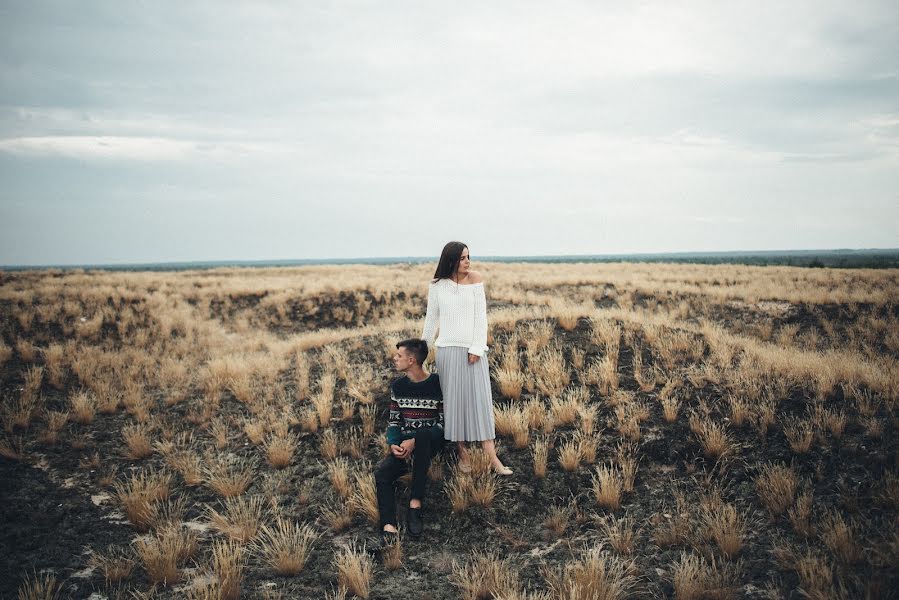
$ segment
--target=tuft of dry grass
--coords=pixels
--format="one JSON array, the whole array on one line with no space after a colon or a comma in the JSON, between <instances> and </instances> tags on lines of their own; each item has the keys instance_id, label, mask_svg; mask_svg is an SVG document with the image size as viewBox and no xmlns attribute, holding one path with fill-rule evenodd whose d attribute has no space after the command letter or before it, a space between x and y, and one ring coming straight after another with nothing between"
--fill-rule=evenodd
<instances>
[{"instance_id":1,"label":"tuft of dry grass","mask_svg":"<svg viewBox=\"0 0 899 600\"><path fill-rule=\"evenodd\" d=\"M862 548L858 542L856 533L858 526L851 521L847 522L838 511L832 510L825 515L821 525L821 538L837 559L842 563L846 565L856 564L862 560Z\"/></svg>"},{"instance_id":2,"label":"tuft of dry grass","mask_svg":"<svg viewBox=\"0 0 899 600\"><path fill-rule=\"evenodd\" d=\"M248 543L256 537L262 521L264 508L264 498L260 496L252 497L234 497L224 499L224 512L219 512L207 505L207 516L212 527L231 539L241 543Z\"/></svg>"},{"instance_id":3,"label":"tuft of dry grass","mask_svg":"<svg viewBox=\"0 0 899 600\"><path fill-rule=\"evenodd\" d=\"M141 460L150 456L153 454L152 430L150 426L140 423L132 425L128 425L122 428L122 435L126 445L125 456L134 460Z\"/></svg>"},{"instance_id":4,"label":"tuft of dry grass","mask_svg":"<svg viewBox=\"0 0 899 600\"><path fill-rule=\"evenodd\" d=\"M296 450L298 442L297 436L293 434L289 434L283 437L272 435L266 442L264 446L268 463L275 468L282 469L290 465Z\"/></svg>"},{"instance_id":5,"label":"tuft of dry grass","mask_svg":"<svg viewBox=\"0 0 899 600\"><path fill-rule=\"evenodd\" d=\"M279 576L296 576L302 571L310 554L314 542L319 538L319 534L310 526L306 524L302 525L283 516L278 516L273 525L263 524L259 531L259 536L253 543L252 547L256 554Z\"/></svg>"},{"instance_id":6,"label":"tuft of dry grass","mask_svg":"<svg viewBox=\"0 0 899 600\"><path fill-rule=\"evenodd\" d=\"M708 458L716 460L729 453L732 447L731 443L728 438L726 428L722 425L714 421L707 419L700 420L698 436L703 449L703 454Z\"/></svg>"},{"instance_id":7,"label":"tuft of dry grass","mask_svg":"<svg viewBox=\"0 0 899 600\"><path fill-rule=\"evenodd\" d=\"M546 516L543 523L545 529L554 539L562 536L567 528L571 517L571 508L563 505L551 505Z\"/></svg>"},{"instance_id":8,"label":"tuft of dry grass","mask_svg":"<svg viewBox=\"0 0 899 600\"><path fill-rule=\"evenodd\" d=\"M154 522L157 515L155 505L168 498L171 480L171 475L151 470L133 474L127 481L115 483L115 493L129 521L135 530L142 532L146 532Z\"/></svg>"},{"instance_id":9,"label":"tuft of dry grass","mask_svg":"<svg viewBox=\"0 0 899 600\"><path fill-rule=\"evenodd\" d=\"M246 419L244 422L243 428L248 440L254 445L259 445L264 441L266 432L266 425L263 419Z\"/></svg>"},{"instance_id":10,"label":"tuft of dry grass","mask_svg":"<svg viewBox=\"0 0 899 600\"><path fill-rule=\"evenodd\" d=\"M719 503L713 506L705 507L702 512L702 517L708 538L714 541L725 558L732 559L741 551L746 534L746 517L730 504Z\"/></svg>"},{"instance_id":11,"label":"tuft of dry grass","mask_svg":"<svg viewBox=\"0 0 899 600\"><path fill-rule=\"evenodd\" d=\"M392 542L381 550L382 563L385 569L389 571L395 571L399 569L403 566L403 546L399 535L398 534Z\"/></svg>"},{"instance_id":12,"label":"tuft of dry grass","mask_svg":"<svg viewBox=\"0 0 899 600\"><path fill-rule=\"evenodd\" d=\"M498 598L503 594L516 593L520 586L517 575L508 562L491 553L475 551L463 564L454 563L449 579L451 583L459 589L460 597L464 600L481 600L489 598Z\"/></svg>"},{"instance_id":13,"label":"tuft of dry grass","mask_svg":"<svg viewBox=\"0 0 899 600\"><path fill-rule=\"evenodd\" d=\"M552 597L562 599L619 600L630 597L637 591L638 582L636 565L632 561L613 556L605 552L602 544L585 547L581 556L568 563L562 572L558 572L544 568L543 573Z\"/></svg>"},{"instance_id":14,"label":"tuft of dry grass","mask_svg":"<svg viewBox=\"0 0 899 600\"><path fill-rule=\"evenodd\" d=\"M354 512L354 508L350 503L343 501L336 502L328 501L321 506L320 510L323 520L334 533L338 533L346 530L352 523Z\"/></svg>"},{"instance_id":15,"label":"tuft of dry grass","mask_svg":"<svg viewBox=\"0 0 899 600\"><path fill-rule=\"evenodd\" d=\"M311 401L318 417L320 427L326 427L329 425L333 410L334 398L335 376L331 373L323 374L319 381L319 391L311 397Z\"/></svg>"},{"instance_id":16,"label":"tuft of dry grass","mask_svg":"<svg viewBox=\"0 0 899 600\"><path fill-rule=\"evenodd\" d=\"M329 480L334 490L341 499L348 500L352 492L351 475L349 463L345 458L341 457L327 463L326 467Z\"/></svg>"},{"instance_id":17,"label":"tuft of dry grass","mask_svg":"<svg viewBox=\"0 0 899 600\"><path fill-rule=\"evenodd\" d=\"M25 578L18 588L17 593L18 600L54 600L58 598L62 590L62 583L56 581L56 577L51 573L44 573L40 575L33 573Z\"/></svg>"},{"instance_id":18,"label":"tuft of dry grass","mask_svg":"<svg viewBox=\"0 0 899 600\"><path fill-rule=\"evenodd\" d=\"M297 401L301 401L305 400L309 397L310 383L310 368L309 361L304 351L298 351L293 355L294 371L294 396Z\"/></svg>"},{"instance_id":19,"label":"tuft of dry grass","mask_svg":"<svg viewBox=\"0 0 899 600\"><path fill-rule=\"evenodd\" d=\"M492 506L498 492L498 484L496 476L491 472L488 471L475 476L472 484L468 491L471 502L474 505L487 508Z\"/></svg>"},{"instance_id":20,"label":"tuft of dry grass","mask_svg":"<svg viewBox=\"0 0 899 600\"><path fill-rule=\"evenodd\" d=\"M805 490L798 496L795 506L789 509L787 514L794 531L799 535L807 538L811 536L813 532L811 521L811 516L814 503L812 492L809 490Z\"/></svg>"},{"instance_id":21,"label":"tuft of dry grass","mask_svg":"<svg viewBox=\"0 0 899 600\"><path fill-rule=\"evenodd\" d=\"M357 460L363 457L366 444L366 439L359 427L350 427L342 441L341 448L343 453Z\"/></svg>"},{"instance_id":22,"label":"tuft of dry grass","mask_svg":"<svg viewBox=\"0 0 899 600\"><path fill-rule=\"evenodd\" d=\"M534 442L532 449L532 453L534 469L534 474L536 478L541 479L545 478L547 471L548 447L548 440L544 437L538 437Z\"/></svg>"},{"instance_id":23,"label":"tuft of dry grass","mask_svg":"<svg viewBox=\"0 0 899 600\"><path fill-rule=\"evenodd\" d=\"M638 446L634 443L620 442L616 448L616 461L621 471L621 476L622 490L627 493L633 492L639 461Z\"/></svg>"},{"instance_id":24,"label":"tuft of dry grass","mask_svg":"<svg viewBox=\"0 0 899 600\"><path fill-rule=\"evenodd\" d=\"M377 406L373 404L366 406L361 406L359 412L362 423L362 431L364 435L369 436L375 435L377 411Z\"/></svg>"},{"instance_id":25,"label":"tuft of dry grass","mask_svg":"<svg viewBox=\"0 0 899 600\"><path fill-rule=\"evenodd\" d=\"M103 574L104 580L108 583L115 583L126 580L130 577L136 564L135 558L130 550L115 546L109 546L105 552L94 552L91 556L88 562L89 566L99 571Z\"/></svg>"},{"instance_id":26,"label":"tuft of dry grass","mask_svg":"<svg viewBox=\"0 0 899 600\"><path fill-rule=\"evenodd\" d=\"M138 538L134 544L135 550L146 572L148 578L152 583L166 586L178 583L182 578L182 572L179 565L196 550L196 539L192 533L186 532L179 526L162 528L153 535Z\"/></svg>"},{"instance_id":27,"label":"tuft of dry grass","mask_svg":"<svg viewBox=\"0 0 899 600\"><path fill-rule=\"evenodd\" d=\"M572 439L562 443L558 447L559 461L560 465L564 471L569 472L575 471L580 467L582 455L580 445L577 440Z\"/></svg>"},{"instance_id":28,"label":"tuft of dry grass","mask_svg":"<svg viewBox=\"0 0 899 600\"><path fill-rule=\"evenodd\" d=\"M358 597L363 599L368 598L374 565L364 546L357 546L353 544L336 551L334 563L338 573L338 581L339 585Z\"/></svg>"},{"instance_id":29,"label":"tuft of dry grass","mask_svg":"<svg viewBox=\"0 0 899 600\"><path fill-rule=\"evenodd\" d=\"M783 430L786 438L792 451L798 454L804 454L808 453L812 445L814 438L814 430L811 422L805 419L791 418L785 418L783 421Z\"/></svg>"},{"instance_id":30,"label":"tuft of dry grass","mask_svg":"<svg viewBox=\"0 0 899 600\"><path fill-rule=\"evenodd\" d=\"M86 391L80 391L70 397L70 412L72 420L76 423L85 425L93 422L96 414L96 406L93 398Z\"/></svg>"},{"instance_id":31,"label":"tuft of dry grass","mask_svg":"<svg viewBox=\"0 0 899 600\"><path fill-rule=\"evenodd\" d=\"M595 474L592 478L592 488L597 505L611 511L619 510L623 483L619 474L612 464L608 465L598 466Z\"/></svg>"},{"instance_id":32,"label":"tuft of dry grass","mask_svg":"<svg viewBox=\"0 0 899 600\"><path fill-rule=\"evenodd\" d=\"M713 558L709 560L700 555L690 552L683 552L678 560L671 565L672 581L676 598L682 600L726 599L735 597L736 593L739 567L730 565L719 565Z\"/></svg>"},{"instance_id":33,"label":"tuft of dry grass","mask_svg":"<svg viewBox=\"0 0 899 600\"><path fill-rule=\"evenodd\" d=\"M239 459L218 459L204 469L204 483L221 496L228 498L238 496L244 493L252 481L255 473L254 463Z\"/></svg>"},{"instance_id":34,"label":"tuft of dry grass","mask_svg":"<svg viewBox=\"0 0 899 600\"><path fill-rule=\"evenodd\" d=\"M469 475L454 469L449 480L445 485L445 489L451 505L452 512L457 513L467 511L471 503L470 497L473 481Z\"/></svg>"},{"instance_id":35,"label":"tuft of dry grass","mask_svg":"<svg viewBox=\"0 0 899 600\"><path fill-rule=\"evenodd\" d=\"M375 525L379 524L379 511L377 499L376 483L373 474L368 466L365 466L359 470L357 470L354 476L355 484L350 501L355 511L365 516L368 520L370 524Z\"/></svg>"},{"instance_id":36,"label":"tuft of dry grass","mask_svg":"<svg viewBox=\"0 0 899 600\"><path fill-rule=\"evenodd\" d=\"M333 460L338 456L339 452L337 433L331 429L327 429L322 432L319 438L319 449L323 458L327 460Z\"/></svg>"},{"instance_id":37,"label":"tuft of dry grass","mask_svg":"<svg viewBox=\"0 0 899 600\"><path fill-rule=\"evenodd\" d=\"M239 543L229 540L215 540L211 552L211 571L215 577L215 581L213 585L214 593L211 597L220 600L236 600L240 598L243 579L244 557L244 549Z\"/></svg>"},{"instance_id":38,"label":"tuft of dry grass","mask_svg":"<svg viewBox=\"0 0 899 600\"><path fill-rule=\"evenodd\" d=\"M570 382L570 375L561 348L556 344L551 344L540 351L528 365L534 379L534 383L537 391L551 397L558 396Z\"/></svg>"},{"instance_id":39,"label":"tuft of dry grass","mask_svg":"<svg viewBox=\"0 0 899 600\"><path fill-rule=\"evenodd\" d=\"M606 396L615 392L618 388L620 384L620 380L617 369L618 365L617 354L614 356L608 354L600 359L591 361L584 374L584 381L591 385L597 386L600 394Z\"/></svg>"},{"instance_id":40,"label":"tuft of dry grass","mask_svg":"<svg viewBox=\"0 0 899 600\"><path fill-rule=\"evenodd\" d=\"M612 515L606 515L598 519L598 524L603 535L609 542L609 543L619 554L630 555L634 552L636 536L640 530L636 528L634 520L628 517L616 518Z\"/></svg>"},{"instance_id":41,"label":"tuft of dry grass","mask_svg":"<svg viewBox=\"0 0 899 600\"><path fill-rule=\"evenodd\" d=\"M773 516L781 515L793 504L798 486L798 478L794 468L771 463L762 466L759 474L755 479L759 499L768 509Z\"/></svg>"},{"instance_id":42,"label":"tuft of dry grass","mask_svg":"<svg viewBox=\"0 0 899 600\"><path fill-rule=\"evenodd\" d=\"M498 366L493 368L493 375L502 396L514 400L520 400L526 380L526 375L517 368L508 368L504 366Z\"/></svg>"}]
</instances>

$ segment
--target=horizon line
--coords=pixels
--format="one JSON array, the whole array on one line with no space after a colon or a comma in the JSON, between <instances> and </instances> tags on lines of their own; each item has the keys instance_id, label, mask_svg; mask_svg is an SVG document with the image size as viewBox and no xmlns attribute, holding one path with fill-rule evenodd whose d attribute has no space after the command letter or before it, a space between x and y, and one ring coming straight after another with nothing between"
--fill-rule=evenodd
<instances>
[{"instance_id":1,"label":"horizon line","mask_svg":"<svg viewBox=\"0 0 899 600\"><path fill-rule=\"evenodd\" d=\"M126 262L82 263L56 263L0 265L0 270L103 269L130 269L151 268L164 271L166 267L182 268L194 266L211 267L296 266L326 264L386 264L419 263L437 260L439 256L373 256L369 257L354 257L251 259L222 259ZM862 254L899 253L899 248L820 248L808 249L697 251L648 252L579 254L509 255L485 255L477 258L477 262L547 262L555 260L576 261L580 258L591 261L601 260L608 261L618 258L625 259L654 258L773 256L845 253L850 254Z\"/></svg>"}]
</instances>

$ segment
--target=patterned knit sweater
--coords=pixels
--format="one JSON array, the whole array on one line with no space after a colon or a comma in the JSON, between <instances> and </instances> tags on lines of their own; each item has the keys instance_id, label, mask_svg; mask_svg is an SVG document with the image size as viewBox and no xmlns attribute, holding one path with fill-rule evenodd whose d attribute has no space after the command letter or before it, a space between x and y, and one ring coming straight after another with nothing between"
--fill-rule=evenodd
<instances>
[{"instance_id":1,"label":"patterned knit sweater","mask_svg":"<svg viewBox=\"0 0 899 600\"><path fill-rule=\"evenodd\" d=\"M392 445L397 445L405 439L413 438L419 428L437 426L443 429L443 408L442 395L438 376L435 372L421 382L413 382L406 376L400 377L391 384L391 399L389 411L388 427L386 432L388 443Z\"/></svg>"},{"instance_id":2,"label":"patterned knit sweater","mask_svg":"<svg viewBox=\"0 0 899 600\"><path fill-rule=\"evenodd\" d=\"M483 283L460 285L449 279L442 279L429 285L427 309L422 335L423 340L438 347L455 346L468 348L470 354L481 356L487 351L487 318L485 290ZM439 328L439 333L435 344L433 339Z\"/></svg>"}]
</instances>

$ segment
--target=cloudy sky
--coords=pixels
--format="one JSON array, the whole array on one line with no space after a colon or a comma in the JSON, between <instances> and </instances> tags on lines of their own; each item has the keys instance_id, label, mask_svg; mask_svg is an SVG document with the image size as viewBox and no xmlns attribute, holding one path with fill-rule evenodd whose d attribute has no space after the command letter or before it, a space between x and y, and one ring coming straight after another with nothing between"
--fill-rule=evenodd
<instances>
[{"instance_id":1,"label":"cloudy sky","mask_svg":"<svg viewBox=\"0 0 899 600\"><path fill-rule=\"evenodd\" d=\"M778 249L899 247L899 14L894 1L572 2L152 2L118 0L111 2L2 2L0 14L0 265L436 255L449 238L468 242L474 256Z\"/></svg>"}]
</instances>

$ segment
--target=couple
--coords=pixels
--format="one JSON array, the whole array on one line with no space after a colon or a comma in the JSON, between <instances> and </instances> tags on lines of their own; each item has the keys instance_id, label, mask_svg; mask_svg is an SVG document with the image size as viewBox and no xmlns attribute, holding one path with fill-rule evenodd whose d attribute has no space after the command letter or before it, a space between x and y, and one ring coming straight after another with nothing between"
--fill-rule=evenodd
<instances>
[{"instance_id":1,"label":"couple","mask_svg":"<svg viewBox=\"0 0 899 600\"><path fill-rule=\"evenodd\" d=\"M479 441L490 459L493 470L502 475L513 474L496 456L493 407L489 370L486 357L487 347L486 297L482 277L471 269L468 246L460 242L449 242L443 249L434 277L429 287L427 308L422 338L399 342L393 359L396 369L404 374L391 385L391 400L387 436L390 452L375 470L382 540L386 544L398 533L393 486L396 479L409 469L407 462L411 458L413 475L407 523L410 536L419 537L423 529L421 509L430 462L442 446L444 439L456 442L460 470L467 473L470 469L465 442ZM437 373L430 375L421 368L428 354L428 347L437 332Z\"/></svg>"}]
</instances>

